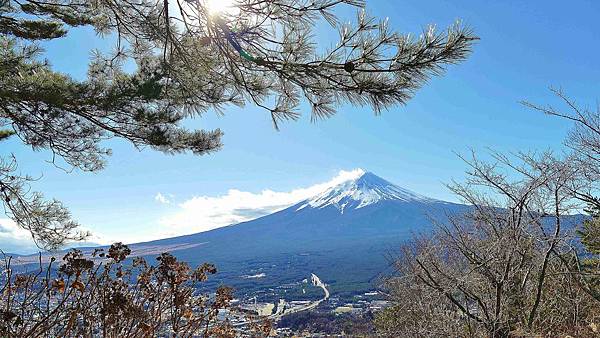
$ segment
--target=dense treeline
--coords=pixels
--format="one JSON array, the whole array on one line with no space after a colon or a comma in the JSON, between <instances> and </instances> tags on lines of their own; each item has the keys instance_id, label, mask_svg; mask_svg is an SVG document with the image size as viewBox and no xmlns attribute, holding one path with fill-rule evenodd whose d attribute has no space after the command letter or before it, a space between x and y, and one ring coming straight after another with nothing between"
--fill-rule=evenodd
<instances>
[{"instance_id":1,"label":"dense treeline","mask_svg":"<svg viewBox=\"0 0 600 338\"><path fill-rule=\"evenodd\" d=\"M277 327L290 328L293 332L311 334L311 333L328 334L338 334L355 335L360 336L373 334L374 330L372 321L373 319L372 313L360 314L336 314L332 313L308 311L309 312L300 312L285 316L277 323Z\"/></svg>"}]
</instances>

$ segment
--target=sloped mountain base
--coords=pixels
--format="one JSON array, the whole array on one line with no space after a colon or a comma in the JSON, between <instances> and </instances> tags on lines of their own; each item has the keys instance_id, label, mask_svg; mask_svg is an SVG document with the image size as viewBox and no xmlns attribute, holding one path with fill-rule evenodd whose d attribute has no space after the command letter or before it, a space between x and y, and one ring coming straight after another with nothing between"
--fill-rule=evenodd
<instances>
[{"instance_id":1,"label":"sloped mountain base","mask_svg":"<svg viewBox=\"0 0 600 338\"><path fill-rule=\"evenodd\" d=\"M173 252L176 256L193 264L208 262L215 263L220 272L212 282L230 285L241 291L248 291L275 287L304 279L313 272L329 285L333 293L350 293L373 289L379 277L390 270L387 255L397 250L400 244L416 233L428 232L431 228L431 218L444 218L447 213L458 213L466 210L467 206L430 199L394 185L370 173L365 173L360 177L331 188L319 195L278 212L247 222L196 234L150 242L143 245L169 246L194 244L191 247Z\"/></svg>"}]
</instances>

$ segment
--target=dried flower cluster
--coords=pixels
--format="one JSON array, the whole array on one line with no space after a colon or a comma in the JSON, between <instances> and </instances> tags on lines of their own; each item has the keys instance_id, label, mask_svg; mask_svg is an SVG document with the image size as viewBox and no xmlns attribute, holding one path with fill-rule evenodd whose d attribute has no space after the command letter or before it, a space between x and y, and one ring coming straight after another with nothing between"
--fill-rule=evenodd
<instances>
[{"instance_id":1,"label":"dried flower cluster","mask_svg":"<svg viewBox=\"0 0 600 338\"><path fill-rule=\"evenodd\" d=\"M156 336L191 337L195 336L212 337L233 337L236 333L228 321L219 317L220 311L231 310L232 290L227 287L221 287L211 296L200 292L201 283L217 271L213 265L205 264L195 269L166 252L158 256L156 265L150 265L142 258L126 259L131 252L126 245L118 243L111 246L108 252L98 248L90 257L84 257L81 251L73 250L66 254L56 270L54 260L45 268L41 267L34 273L16 273L10 265L11 258L6 258L0 300L0 335L4 337L85 337L95 336L112 337L141 337ZM266 323L254 324L255 334L260 335L270 332L270 326Z\"/></svg>"}]
</instances>

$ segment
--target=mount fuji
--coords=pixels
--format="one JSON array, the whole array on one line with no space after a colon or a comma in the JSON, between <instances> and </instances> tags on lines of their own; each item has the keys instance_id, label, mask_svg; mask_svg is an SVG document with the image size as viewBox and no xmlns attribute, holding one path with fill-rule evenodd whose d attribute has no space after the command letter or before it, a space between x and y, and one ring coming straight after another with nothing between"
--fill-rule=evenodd
<instances>
[{"instance_id":1,"label":"mount fuji","mask_svg":"<svg viewBox=\"0 0 600 338\"><path fill-rule=\"evenodd\" d=\"M378 277L390 268L385 256L391 253L414 234L428 232L431 228L431 217L437 217L466 210L468 206L441 201L426 197L393 184L369 172L362 172L359 176L329 188L317 195L277 212L249 221L195 234L130 245L133 250L150 247L178 248L172 253L193 265L209 262L216 264L219 272L213 281L230 285L243 290L274 287L283 283L300 280L313 271L336 292L357 292L372 289ZM242 276L260 276L260 278L246 278Z\"/></svg>"},{"instance_id":2,"label":"mount fuji","mask_svg":"<svg viewBox=\"0 0 600 338\"><path fill-rule=\"evenodd\" d=\"M397 186L369 172L365 172L361 170L361 175L357 178L352 180L348 180L323 192L304 202L297 210L297 211L307 207L323 209L329 206L335 206L342 214L346 208L351 209L357 209L386 200L391 201L395 200L405 202L435 202L435 200L426 197Z\"/></svg>"},{"instance_id":3,"label":"mount fuji","mask_svg":"<svg viewBox=\"0 0 600 338\"><path fill-rule=\"evenodd\" d=\"M161 252L167 251L193 266L208 262L215 264L219 272L205 285L209 288L222 284L228 285L245 294L272 289L302 280L314 273L329 286L331 292L342 297L374 289L381 275L390 272L390 265L386 257L398 250L400 245L418 233L428 233L432 227L431 219L444 219L448 214L465 212L469 206L438 200L421 195L398 186L370 172L358 171L356 175L311 197L279 211L253 220L194 234L129 245L134 256L154 256ZM37 264L38 255L18 257L22 264ZM91 252L94 248L86 248L83 252Z\"/></svg>"}]
</instances>

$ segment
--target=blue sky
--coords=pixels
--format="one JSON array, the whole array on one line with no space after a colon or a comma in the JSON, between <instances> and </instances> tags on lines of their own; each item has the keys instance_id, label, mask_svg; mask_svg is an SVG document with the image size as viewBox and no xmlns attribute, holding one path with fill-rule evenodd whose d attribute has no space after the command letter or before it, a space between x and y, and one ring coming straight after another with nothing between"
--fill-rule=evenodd
<instances>
[{"instance_id":1,"label":"blue sky","mask_svg":"<svg viewBox=\"0 0 600 338\"><path fill-rule=\"evenodd\" d=\"M127 242L157 238L166 234L184 233L204 228L166 226L167 221L173 223L186 207L198 208L212 204L190 204L190 201L215 201L232 190L251 194L237 200L242 204L268 189L284 193L329 181L343 170L363 168L401 186L431 197L447 200L456 200L442 183L464 178L465 165L453 152L466 153L470 148L484 152L487 147L502 151L559 149L569 125L563 122L526 109L517 102L524 99L540 103L558 103L548 90L549 86L560 86L581 104L595 106L599 79L600 27L597 22L600 5L597 1L429 1L367 1L368 12L378 17L388 17L392 27L398 31L418 33L428 24L433 23L442 30L458 19L472 27L480 38L471 57L464 63L450 67L444 76L432 79L407 105L393 108L376 117L368 108L342 107L334 118L310 124L308 113L298 122L284 124L278 133L272 127L270 117L263 111L250 105L242 109L231 107L223 118L210 114L189 124L202 128L220 128L225 132L223 151L200 157L189 155L170 156L148 150L139 152L124 142L110 142L114 152L105 171L94 173L66 173L44 162L51 158L47 152L33 152L14 140L2 143L0 154L15 153L23 172L42 177L33 187L66 203L78 220L104 240L123 240ZM66 39L46 43L47 56L56 69L80 78L84 77L91 48L107 48L110 44L97 38L88 30L75 30ZM10 238L0 238L18 249Z\"/></svg>"}]
</instances>

